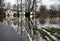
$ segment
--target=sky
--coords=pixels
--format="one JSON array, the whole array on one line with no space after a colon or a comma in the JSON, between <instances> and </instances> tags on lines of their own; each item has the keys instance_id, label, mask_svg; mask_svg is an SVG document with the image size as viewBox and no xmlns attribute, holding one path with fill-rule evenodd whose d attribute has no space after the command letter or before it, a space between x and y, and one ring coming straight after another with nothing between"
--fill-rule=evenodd
<instances>
[{"instance_id":1,"label":"sky","mask_svg":"<svg viewBox=\"0 0 60 41\"><path fill-rule=\"evenodd\" d=\"M5 0L4 2L6 3L10 2L12 4L10 5L16 4L16 0Z\"/></svg>"},{"instance_id":2,"label":"sky","mask_svg":"<svg viewBox=\"0 0 60 41\"><path fill-rule=\"evenodd\" d=\"M43 0L42 3L43 5L47 6L48 9L51 5L55 5L56 6L60 4L60 0Z\"/></svg>"},{"instance_id":3,"label":"sky","mask_svg":"<svg viewBox=\"0 0 60 41\"><path fill-rule=\"evenodd\" d=\"M48 9L51 5L55 5L56 6L60 4L60 0L41 0L41 3L38 3L38 6L40 6L40 4L45 5ZM16 0L6 0L5 3L11 2L10 3L12 4L10 5L16 4Z\"/></svg>"}]
</instances>

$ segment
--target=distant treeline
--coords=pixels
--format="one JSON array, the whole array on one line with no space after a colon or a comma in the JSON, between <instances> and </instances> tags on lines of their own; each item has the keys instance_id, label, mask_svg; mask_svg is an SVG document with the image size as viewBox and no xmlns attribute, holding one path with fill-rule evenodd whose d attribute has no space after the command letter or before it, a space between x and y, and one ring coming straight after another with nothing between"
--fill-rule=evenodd
<instances>
[{"instance_id":1,"label":"distant treeline","mask_svg":"<svg viewBox=\"0 0 60 41\"><path fill-rule=\"evenodd\" d=\"M47 17L53 18L58 17L60 17L60 7L58 5L57 7L59 8L57 8L52 5L49 10L48 8L47 10L46 6L41 5L40 9L37 13L36 11L36 15L40 15L39 16L41 15L46 18Z\"/></svg>"}]
</instances>

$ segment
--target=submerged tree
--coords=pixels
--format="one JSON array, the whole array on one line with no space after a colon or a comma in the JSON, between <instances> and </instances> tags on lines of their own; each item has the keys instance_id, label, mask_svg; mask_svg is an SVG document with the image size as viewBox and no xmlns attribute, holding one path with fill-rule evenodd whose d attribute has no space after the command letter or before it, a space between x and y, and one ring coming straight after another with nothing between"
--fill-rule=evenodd
<instances>
[{"instance_id":1,"label":"submerged tree","mask_svg":"<svg viewBox=\"0 0 60 41\"><path fill-rule=\"evenodd\" d=\"M19 11L20 11L22 11L20 12L25 11L25 15L26 21L28 24L27 23L28 27L28 30L26 30L30 32L28 33L31 33L31 29L32 29L34 25L32 21L31 22L30 14L36 7L37 2L38 4L37 0L24 0L24 2L21 0L17 0L17 6L18 4L17 9L18 19L19 17ZM21 24L21 36L22 34L22 23ZM21 18L21 22L22 22L22 18ZM18 6L19 1L20 3ZM20 16L22 17L22 15ZM32 28L31 26L32 24ZM19 6L20 6L20 7L19 8ZM19 9L20 9L21 10L19 10ZM19 26L19 23L18 24Z\"/></svg>"}]
</instances>

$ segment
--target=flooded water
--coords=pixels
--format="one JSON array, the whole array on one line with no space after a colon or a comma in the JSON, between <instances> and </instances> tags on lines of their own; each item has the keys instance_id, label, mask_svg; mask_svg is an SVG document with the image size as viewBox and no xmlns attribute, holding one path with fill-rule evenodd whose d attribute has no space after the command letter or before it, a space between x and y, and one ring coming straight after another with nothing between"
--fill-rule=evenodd
<instances>
[{"instance_id":1,"label":"flooded water","mask_svg":"<svg viewBox=\"0 0 60 41\"><path fill-rule=\"evenodd\" d=\"M55 23L57 24L52 23L51 25L49 18L47 18L46 21L47 22L43 25L49 27L53 27L60 28L60 24ZM58 20L58 18L55 18L55 20Z\"/></svg>"},{"instance_id":2,"label":"flooded water","mask_svg":"<svg viewBox=\"0 0 60 41\"><path fill-rule=\"evenodd\" d=\"M21 22L21 18L20 17L18 22L18 18L14 19L16 20L3 20L6 21L6 24L9 25L15 29L15 31L19 30L19 34L21 34L21 23L22 23L23 26L22 27L24 28L23 32L24 31L26 30L24 24L25 23L26 25L25 18L22 18L22 22ZM43 27L45 28L48 27L53 27L60 28L60 24L51 24L49 23L50 21L48 17L46 20L46 23L42 25L42 24L39 23L38 19L32 19L31 19L34 24L35 24L36 21L36 25L40 30L42 26ZM41 29L45 32L51 37L55 40L58 41L56 40L60 41L53 35L49 34L51 32L48 32L43 29ZM47 41L43 39L40 35L41 34L36 35L38 36L38 41ZM30 37L29 34L27 32L28 36L29 37ZM46 36L46 37L48 40L50 39ZM19 22L19 27L18 25ZM35 20L35 22L33 21ZM32 38L30 38L30 39L31 39Z\"/></svg>"}]
</instances>

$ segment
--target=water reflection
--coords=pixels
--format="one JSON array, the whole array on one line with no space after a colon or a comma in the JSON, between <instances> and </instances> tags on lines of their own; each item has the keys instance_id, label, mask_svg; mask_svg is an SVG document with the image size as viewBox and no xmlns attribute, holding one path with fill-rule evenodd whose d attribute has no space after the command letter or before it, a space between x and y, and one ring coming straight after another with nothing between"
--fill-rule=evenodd
<instances>
[{"instance_id":1,"label":"water reflection","mask_svg":"<svg viewBox=\"0 0 60 41\"><path fill-rule=\"evenodd\" d=\"M60 26L60 24L55 23L57 24L52 23L51 25L50 20L51 19L47 18L45 19L46 23L42 25L41 22L40 24L38 19L32 19L32 20L34 23L35 25L35 22L33 20L37 21L36 22L36 25L39 27L44 27L45 26L50 27L54 27L59 28ZM20 27L21 25L21 19L20 17L18 21L18 18L17 18L14 20L4 19L2 20L7 22L5 23L14 27L17 27L19 22ZM58 18L53 18L56 20L60 19ZM23 18L23 21L25 24L24 20ZM53 20L54 19L52 19L52 20Z\"/></svg>"},{"instance_id":2,"label":"water reflection","mask_svg":"<svg viewBox=\"0 0 60 41\"><path fill-rule=\"evenodd\" d=\"M18 19L17 17L15 20L6 20L6 24L12 26L15 30L16 31L20 29L21 29L21 27L19 28L18 25L19 22L19 27L20 26L22 25L20 24L23 23L22 26L25 22L25 20L24 18L22 22L21 21L21 19L20 17L18 22ZM46 20L46 23L43 25L39 23L38 19L32 19L32 21L35 20L37 25L37 27L41 29L41 27L45 27L46 29L46 26L51 27L60 27L60 24L51 24L49 23L50 21L48 17ZM41 36L40 36L38 40L42 39L41 38Z\"/></svg>"}]
</instances>

